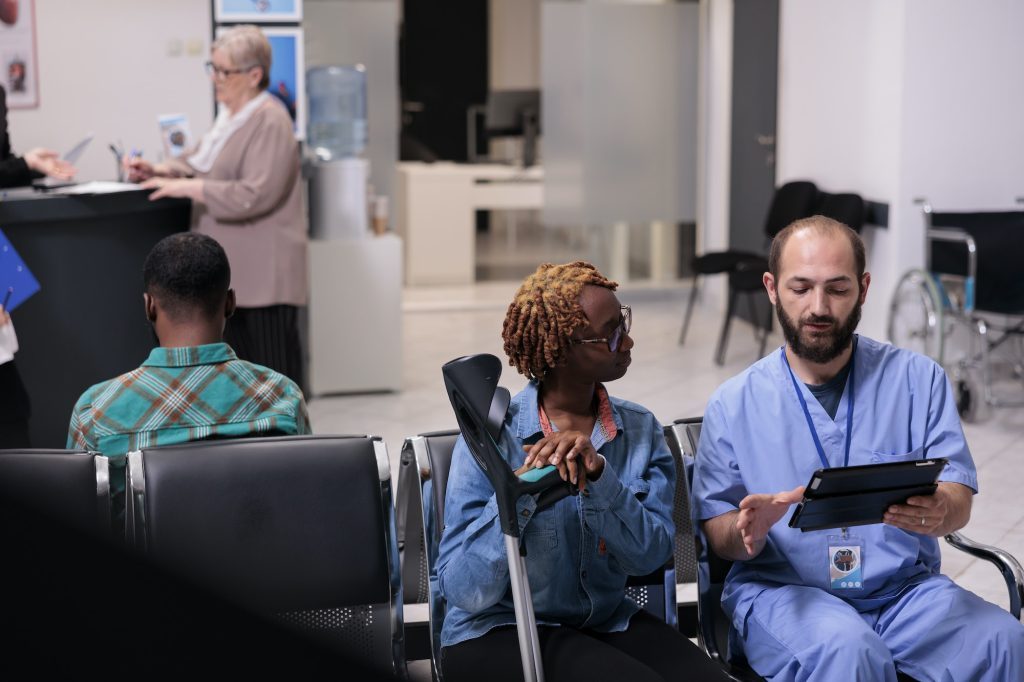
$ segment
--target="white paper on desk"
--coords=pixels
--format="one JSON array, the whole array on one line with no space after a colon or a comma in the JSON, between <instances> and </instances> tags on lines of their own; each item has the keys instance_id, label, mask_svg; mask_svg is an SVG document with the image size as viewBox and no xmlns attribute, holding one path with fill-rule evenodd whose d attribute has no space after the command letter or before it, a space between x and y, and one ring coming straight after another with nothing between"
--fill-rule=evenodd
<instances>
[{"instance_id":1,"label":"white paper on desk","mask_svg":"<svg viewBox=\"0 0 1024 682\"><path fill-rule=\"evenodd\" d=\"M0 325L0 364L4 364L13 360L15 354L19 348L13 322Z\"/></svg>"},{"instance_id":2,"label":"white paper on desk","mask_svg":"<svg viewBox=\"0 0 1024 682\"><path fill-rule=\"evenodd\" d=\"M91 181L70 186L52 191L51 194L104 194L129 191L135 191L140 189L139 184L108 181Z\"/></svg>"}]
</instances>

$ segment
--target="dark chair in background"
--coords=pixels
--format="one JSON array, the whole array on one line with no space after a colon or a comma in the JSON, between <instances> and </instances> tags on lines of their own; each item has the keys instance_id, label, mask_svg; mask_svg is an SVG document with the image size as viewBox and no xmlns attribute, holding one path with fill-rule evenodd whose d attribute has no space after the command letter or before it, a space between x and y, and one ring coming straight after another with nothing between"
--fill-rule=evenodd
<instances>
[{"instance_id":1,"label":"dark chair in background","mask_svg":"<svg viewBox=\"0 0 1024 682\"><path fill-rule=\"evenodd\" d=\"M209 441L131 452L128 457L128 540L158 565L384 673L406 676L401 587L389 462L383 441L365 436L306 436Z\"/></svg>"},{"instance_id":2,"label":"dark chair in background","mask_svg":"<svg viewBox=\"0 0 1024 682\"><path fill-rule=\"evenodd\" d=\"M0 450L0 496L17 501L48 516L58 523L107 539L112 537L109 485L109 460L103 455L77 450L26 449L22 450Z\"/></svg>"},{"instance_id":3,"label":"dark chair in background","mask_svg":"<svg viewBox=\"0 0 1024 682\"><path fill-rule=\"evenodd\" d=\"M864 223L865 207L863 200L859 195L851 193L828 193L813 189L813 183L798 182L785 184L777 190L769 215L768 225L774 228L772 237L793 221L815 215L823 215L843 223L859 233ZM732 318L738 313L738 300L741 293L746 296L751 320L754 324L759 340L759 358L764 356L767 340L773 326L773 312L764 295L763 275L768 269L768 258L762 254L741 259L729 273L729 288L727 308L715 354L715 362L723 366Z\"/></svg>"},{"instance_id":4,"label":"dark chair in background","mask_svg":"<svg viewBox=\"0 0 1024 682\"><path fill-rule=\"evenodd\" d=\"M717 661L735 680L747 681L763 679L750 669L745 660L738 656L729 661L728 646L730 626L729 620L721 606L721 598L727 574L733 563L718 557L706 543L699 528L695 528L695 543L699 554L698 593L699 642L712 659ZM946 542L952 546L995 565L1002 574L1009 593L1009 612L1020 621L1022 602L1024 598L1024 570L1013 556L1001 549L977 543L958 533L952 533L944 537ZM694 457L696 457L702 423L702 417L676 421L684 424L688 442L692 445ZM685 478L688 497L691 488L692 468ZM908 680L913 679L901 673L897 679Z\"/></svg>"},{"instance_id":5,"label":"dark chair in background","mask_svg":"<svg viewBox=\"0 0 1024 682\"><path fill-rule=\"evenodd\" d=\"M810 215L817 199L817 189L814 183L807 181L793 181L783 185L776 190L765 221L764 230L766 242L770 242L773 237L793 220ZM694 304L700 289L700 277L715 274L726 274L734 272L743 264L751 261L758 262L764 258L763 253L730 249L725 251L703 253L695 256L691 263L693 273L693 282L679 338L680 346L684 343L688 330Z\"/></svg>"}]
</instances>

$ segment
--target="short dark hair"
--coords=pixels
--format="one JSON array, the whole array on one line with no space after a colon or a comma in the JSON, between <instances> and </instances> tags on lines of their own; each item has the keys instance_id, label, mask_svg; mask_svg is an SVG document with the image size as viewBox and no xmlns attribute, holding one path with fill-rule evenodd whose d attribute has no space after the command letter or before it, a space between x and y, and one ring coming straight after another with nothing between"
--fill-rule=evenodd
<instances>
[{"instance_id":1,"label":"short dark hair","mask_svg":"<svg viewBox=\"0 0 1024 682\"><path fill-rule=\"evenodd\" d=\"M221 245L211 237L193 232L182 232L168 236L156 244L146 258L143 271L145 291L158 300L162 309L173 318L181 319L199 315L211 317L221 313L230 284L230 268L227 256Z\"/></svg>"},{"instance_id":2,"label":"short dark hair","mask_svg":"<svg viewBox=\"0 0 1024 682\"><path fill-rule=\"evenodd\" d=\"M821 215L817 215L797 220L791 223L776 234L771 243L769 258L769 272L778 280L782 252L788 240L792 234L802 229L812 229L821 234L841 234L847 238L850 243L853 253L858 283L862 278L866 269L866 255L864 243L859 234L847 225L831 218Z\"/></svg>"}]
</instances>

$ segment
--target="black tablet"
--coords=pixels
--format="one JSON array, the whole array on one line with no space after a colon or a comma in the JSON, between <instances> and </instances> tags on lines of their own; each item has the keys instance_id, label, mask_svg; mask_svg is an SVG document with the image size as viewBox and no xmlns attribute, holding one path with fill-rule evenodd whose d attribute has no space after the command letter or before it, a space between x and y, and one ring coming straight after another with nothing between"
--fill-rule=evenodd
<instances>
[{"instance_id":1,"label":"black tablet","mask_svg":"<svg viewBox=\"0 0 1024 682\"><path fill-rule=\"evenodd\" d=\"M902 504L911 496L933 494L937 487L937 478L948 462L944 457L920 460L824 469L817 470L811 477L805 489L803 500L798 504L789 522L789 526L806 531L880 523L887 508L895 504Z\"/></svg>"}]
</instances>

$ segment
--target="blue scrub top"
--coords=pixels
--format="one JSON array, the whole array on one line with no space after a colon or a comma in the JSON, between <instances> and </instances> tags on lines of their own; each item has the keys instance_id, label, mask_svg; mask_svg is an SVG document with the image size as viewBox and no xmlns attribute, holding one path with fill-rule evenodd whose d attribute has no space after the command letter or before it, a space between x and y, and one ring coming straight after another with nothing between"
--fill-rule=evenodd
<instances>
[{"instance_id":1,"label":"blue scrub top","mask_svg":"<svg viewBox=\"0 0 1024 682\"><path fill-rule=\"evenodd\" d=\"M723 384L710 399L705 414L694 475L692 508L697 522L735 510L746 494L783 492L805 484L821 463L795 390L801 390L830 467L843 466L850 392L845 390L833 421L801 381L794 387L780 349ZM927 357L861 336L856 346L854 407L849 466L942 457L950 461L938 480L962 483L977 492L976 470L963 433L951 387L942 367ZM722 602L740 632L753 601L762 590L782 584L808 585L828 590L828 536L838 535L838 529L804 532L788 527L789 512L770 531L764 551L752 560L735 563L726 581ZM882 607L908 586L939 570L940 556L937 539L881 524L849 529L864 542L864 588L856 592L834 592L862 612Z\"/></svg>"}]
</instances>

